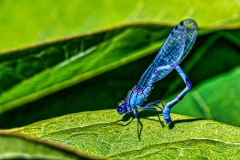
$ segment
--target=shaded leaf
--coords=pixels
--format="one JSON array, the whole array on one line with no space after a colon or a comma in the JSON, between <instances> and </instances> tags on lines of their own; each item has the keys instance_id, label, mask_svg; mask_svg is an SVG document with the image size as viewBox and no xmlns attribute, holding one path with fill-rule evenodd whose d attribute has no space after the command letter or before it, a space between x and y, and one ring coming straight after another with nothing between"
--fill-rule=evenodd
<instances>
[{"instance_id":1,"label":"shaded leaf","mask_svg":"<svg viewBox=\"0 0 240 160\"><path fill-rule=\"evenodd\" d=\"M9 89L1 95L0 103L2 112L15 107L35 100L47 95L78 83L123 65L151 53L151 51L159 48L161 43L162 42L155 42L164 36L156 36L166 31L162 28L155 26L145 29L145 26L138 28L128 28L125 27L111 31L100 33L102 35L94 35L106 41L101 42L97 42L101 44L94 44L94 42L89 42L91 46L90 48L81 47L82 50L74 51L77 55L71 57L71 53L69 54L67 50L64 50L68 44L71 44L77 40L73 39L52 43L37 47L10 53L8 54L2 55L3 62L1 65L3 66L2 70L11 68L14 72L8 72L12 77L16 76L12 79L19 79L24 76L22 83L17 81L13 84L16 86L7 86ZM43 52L54 55L56 50L62 50L63 52L59 52L60 56L64 54L66 59L63 59L57 63L55 63L53 68L49 69L52 66L47 66L45 61L49 61L55 57L50 55L47 60L43 58ZM86 43L85 39L89 40L89 36L78 37L82 42L75 46L77 50ZM132 38L137 38L138 40L131 44ZM6 75L2 74L2 81L6 80ZM3 81L2 88L6 87L6 85ZM154 31L159 32L158 34L152 34ZM57 46L55 49L51 46ZM73 51L72 47L69 51ZM10 63L11 65L5 66ZM32 58L33 56L38 58Z\"/></svg>"},{"instance_id":2,"label":"shaded leaf","mask_svg":"<svg viewBox=\"0 0 240 160\"><path fill-rule=\"evenodd\" d=\"M25 49L7 53L0 56L1 62L0 84L2 91L0 102L0 127L5 128L20 126L32 123L40 120L59 116L75 112L114 108L119 101L125 96L129 89L136 84L144 71L154 58L162 43L169 33L171 28L169 27L150 24L139 24L119 27L108 30L57 41ZM184 71L195 86L203 81L232 69L240 64L240 56L238 52L240 47L239 36L239 30L219 31L211 31L198 36L196 43L188 56L181 65ZM155 88L149 97L149 101L160 99L164 100L183 88L184 84L176 73L172 72L166 78L155 84ZM25 73L23 68L30 68ZM184 114L188 114L188 110L184 110ZM32 59L36 60L35 63L31 63ZM11 121L4 122L11 117ZM199 113L193 115L198 117ZM223 99L226 97L219 96ZM222 121L228 123L227 121L221 120Z\"/></svg>"},{"instance_id":3,"label":"shaded leaf","mask_svg":"<svg viewBox=\"0 0 240 160\"><path fill-rule=\"evenodd\" d=\"M0 147L0 158L3 159L54 159L86 159L95 158L93 157L88 157L85 155L81 153L81 155L77 154L72 151L67 150L64 148L54 146L47 143L43 143L39 141L32 139L27 139L23 137L19 136L12 136L1 134L0 137L1 144Z\"/></svg>"},{"instance_id":4,"label":"shaded leaf","mask_svg":"<svg viewBox=\"0 0 240 160\"><path fill-rule=\"evenodd\" d=\"M150 158L163 157L172 159L177 157L202 158L230 158L234 159L240 157L240 138L239 140L240 128L209 120L198 119L190 117L172 114L174 120L172 125L164 127L160 125L154 112L139 112L143 126L141 134L141 141L138 141L136 129L136 120L130 117L129 121L132 121L128 124L122 122L118 123L109 123L121 119L121 116L117 116L116 112L112 110L103 110L99 111L77 113L42 121L24 127L7 130L1 130L0 133L11 134L20 134L23 136L34 138L43 141L60 144L65 147L79 151L100 156L107 158L145 158L146 156L150 156Z\"/></svg>"}]
</instances>

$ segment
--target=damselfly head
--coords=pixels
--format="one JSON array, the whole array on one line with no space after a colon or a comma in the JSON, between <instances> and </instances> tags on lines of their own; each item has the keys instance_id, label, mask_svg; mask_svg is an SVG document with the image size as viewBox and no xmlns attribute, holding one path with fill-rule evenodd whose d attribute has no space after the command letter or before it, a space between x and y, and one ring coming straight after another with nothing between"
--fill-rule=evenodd
<instances>
[{"instance_id":1,"label":"damselfly head","mask_svg":"<svg viewBox=\"0 0 240 160\"><path fill-rule=\"evenodd\" d=\"M127 110L127 109L125 101L124 102L123 100L119 102L118 105L117 109L116 109L118 114L122 114L128 111Z\"/></svg>"}]
</instances>

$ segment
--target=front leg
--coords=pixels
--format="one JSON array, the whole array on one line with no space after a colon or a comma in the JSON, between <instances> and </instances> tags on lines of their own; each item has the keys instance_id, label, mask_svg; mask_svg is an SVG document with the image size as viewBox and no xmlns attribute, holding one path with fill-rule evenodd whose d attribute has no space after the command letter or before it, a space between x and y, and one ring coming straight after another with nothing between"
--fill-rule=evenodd
<instances>
[{"instance_id":1,"label":"front leg","mask_svg":"<svg viewBox=\"0 0 240 160\"><path fill-rule=\"evenodd\" d=\"M148 106L146 106L142 107L138 106L138 109L144 111L155 111L158 117L160 124L160 125L164 126L159 116L158 112L156 108L148 108ZM155 101L154 100L154 102L155 102ZM152 105L152 104L151 103L151 105ZM156 104L155 103L155 105L156 105Z\"/></svg>"},{"instance_id":2,"label":"front leg","mask_svg":"<svg viewBox=\"0 0 240 160\"><path fill-rule=\"evenodd\" d=\"M163 115L166 122L168 124L172 121L171 119L170 112L172 107L177 103L182 100L182 99L188 91L192 88L192 84L191 82L182 70L179 65L176 65L175 68L177 72L178 72L180 76L183 80L186 85L186 86L182 92L173 100L166 104L166 105L163 111Z\"/></svg>"},{"instance_id":3,"label":"front leg","mask_svg":"<svg viewBox=\"0 0 240 160\"><path fill-rule=\"evenodd\" d=\"M138 139L141 140L140 137L141 132L142 128L142 123L140 122L139 117L135 109L134 108L132 109L134 116L135 116L137 121L136 122L136 128L138 136ZM138 123L139 125L140 123L141 127L140 132L139 130Z\"/></svg>"},{"instance_id":4,"label":"front leg","mask_svg":"<svg viewBox=\"0 0 240 160\"><path fill-rule=\"evenodd\" d=\"M129 114L131 112L127 112L122 118L122 119L115 121L115 123L122 121L124 121Z\"/></svg>"},{"instance_id":5,"label":"front leg","mask_svg":"<svg viewBox=\"0 0 240 160\"><path fill-rule=\"evenodd\" d=\"M148 107L152 105L154 105L158 107L159 109L164 110L159 106L157 104L157 103L161 103L164 108L164 105L162 101L161 100L157 100L146 104L144 107Z\"/></svg>"}]
</instances>

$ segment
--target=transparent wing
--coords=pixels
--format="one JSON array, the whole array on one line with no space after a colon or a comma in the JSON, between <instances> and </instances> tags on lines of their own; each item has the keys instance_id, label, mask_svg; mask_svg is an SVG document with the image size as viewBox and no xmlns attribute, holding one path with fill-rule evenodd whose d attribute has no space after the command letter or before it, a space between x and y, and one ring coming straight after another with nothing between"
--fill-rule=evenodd
<instances>
[{"instance_id":1,"label":"transparent wing","mask_svg":"<svg viewBox=\"0 0 240 160\"><path fill-rule=\"evenodd\" d=\"M179 63L181 63L184 58L185 58L192 48L195 42L197 36L198 28L197 23L193 20L190 19L183 21L184 23L185 28L186 26L186 39L185 44L186 42L183 54L179 57Z\"/></svg>"},{"instance_id":2,"label":"transparent wing","mask_svg":"<svg viewBox=\"0 0 240 160\"><path fill-rule=\"evenodd\" d=\"M172 65L180 63L187 55L191 49L196 39L197 33L197 25L195 21L190 19L181 22L173 29L161 48L158 53L155 59L154 60L147 69L142 76L138 84L142 86L149 86L153 84L154 82L158 81L164 77L175 68Z\"/></svg>"}]
</instances>

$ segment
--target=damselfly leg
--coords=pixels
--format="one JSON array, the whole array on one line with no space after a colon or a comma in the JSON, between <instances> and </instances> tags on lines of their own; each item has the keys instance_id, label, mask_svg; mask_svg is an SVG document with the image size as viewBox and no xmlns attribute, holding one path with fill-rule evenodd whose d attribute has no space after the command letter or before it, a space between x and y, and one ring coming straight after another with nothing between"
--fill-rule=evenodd
<instances>
[{"instance_id":1,"label":"damselfly leg","mask_svg":"<svg viewBox=\"0 0 240 160\"><path fill-rule=\"evenodd\" d=\"M173 100L167 103L163 111L164 118L167 124L171 123L172 120L171 119L170 112L172 107L180 101L181 101L188 91L192 88L192 84L191 82L183 71L178 64L177 66L176 64L175 68L186 85L186 86L182 92Z\"/></svg>"}]
</instances>

